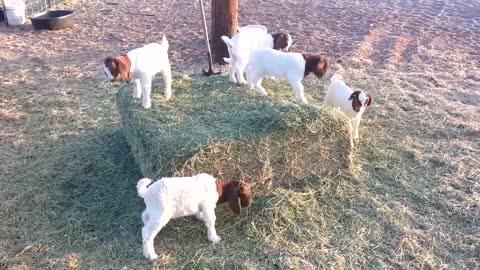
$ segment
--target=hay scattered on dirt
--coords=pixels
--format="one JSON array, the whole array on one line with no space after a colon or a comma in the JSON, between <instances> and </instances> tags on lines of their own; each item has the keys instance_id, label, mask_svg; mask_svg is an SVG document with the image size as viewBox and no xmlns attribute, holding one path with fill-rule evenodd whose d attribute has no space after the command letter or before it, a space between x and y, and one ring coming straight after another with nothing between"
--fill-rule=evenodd
<instances>
[{"instance_id":1,"label":"hay scattered on dirt","mask_svg":"<svg viewBox=\"0 0 480 270\"><path fill-rule=\"evenodd\" d=\"M355 1L241 0L239 11L240 25L263 23L270 31L290 31L294 40L292 51L324 53L331 61L330 72L321 80L307 77L304 84L307 93L325 93L327 78L339 70L352 87L373 92L374 102L362 119L359 144L354 153L355 181L332 175L303 179L301 188L280 186L257 193L254 207L237 219L226 209L218 208L217 231L225 240L213 246L206 239L204 225L193 218L174 220L161 231L155 242L160 258L153 266L142 257L139 214L144 204L135 192L135 182L141 175L119 126L120 120L115 105L116 86L106 82L100 64L105 56L124 52L148 42L158 41L165 32L169 36L171 65L177 75L198 72L207 65L198 1L172 0L119 1L71 0L58 7L76 10L75 24L72 28L55 31L34 31L31 25L16 27L0 26L0 186L0 269L64 269L76 266L81 269L273 269L385 269L479 269L480 150L479 132L480 62L479 1L458 0L406 1ZM291 92L285 91L285 99L291 100ZM233 86L224 91L240 90ZM272 19L271 14L283 14ZM120 21L125 27L117 29Z\"/></svg>"}]
</instances>

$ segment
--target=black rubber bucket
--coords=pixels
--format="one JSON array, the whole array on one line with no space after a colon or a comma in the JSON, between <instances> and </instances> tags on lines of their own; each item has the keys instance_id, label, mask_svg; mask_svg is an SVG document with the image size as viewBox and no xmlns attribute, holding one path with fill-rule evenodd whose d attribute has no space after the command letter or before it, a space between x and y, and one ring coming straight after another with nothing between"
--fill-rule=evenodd
<instances>
[{"instance_id":1,"label":"black rubber bucket","mask_svg":"<svg viewBox=\"0 0 480 270\"><path fill-rule=\"evenodd\" d=\"M73 11L69 10L55 10L53 11L49 11L40 13L30 17L30 19L35 30L55 30L67 28L73 25L74 16L73 15Z\"/></svg>"}]
</instances>

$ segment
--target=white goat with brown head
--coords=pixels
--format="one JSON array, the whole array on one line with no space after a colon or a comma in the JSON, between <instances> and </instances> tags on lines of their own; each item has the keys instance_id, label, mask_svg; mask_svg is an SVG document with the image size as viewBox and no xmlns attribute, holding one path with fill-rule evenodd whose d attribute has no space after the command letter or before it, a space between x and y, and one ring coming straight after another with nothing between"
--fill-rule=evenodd
<instances>
[{"instance_id":1,"label":"white goat with brown head","mask_svg":"<svg viewBox=\"0 0 480 270\"><path fill-rule=\"evenodd\" d=\"M167 223L171 219L185 216L194 215L200 220L204 221L208 231L208 240L215 243L222 239L217 235L215 228L215 208L217 204L228 202L231 209L236 215L240 214L241 208L250 206L251 202L250 186L246 183L241 181L230 181L217 179L210 175L202 173L197 175L189 177L177 177L163 178L150 185L152 181L147 178L140 179L137 185L138 195L144 199L146 207L142 214L142 219L144 226L142 229L143 251L146 258L153 260L157 258L154 248L154 238Z\"/></svg>"},{"instance_id":2,"label":"white goat with brown head","mask_svg":"<svg viewBox=\"0 0 480 270\"><path fill-rule=\"evenodd\" d=\"M370 106L372 102L372 98L370 94L363 91L355 91L346 85L341 75L336 74L330 79L330 84L325 95L324 104L330 106L340 108L351 120L351 130L353 139L358 139L359 136L358 131L359 125L363 114L366 108Z\"/></svg>"}]
</instances>

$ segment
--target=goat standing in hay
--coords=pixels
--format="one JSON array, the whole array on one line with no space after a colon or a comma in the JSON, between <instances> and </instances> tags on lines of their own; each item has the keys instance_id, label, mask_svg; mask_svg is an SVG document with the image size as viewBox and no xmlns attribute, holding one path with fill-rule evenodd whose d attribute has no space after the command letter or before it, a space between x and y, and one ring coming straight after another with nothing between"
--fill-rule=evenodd
<instances>
[{"instance_id":1,"label":"goat standing in hay","mask_svg":"<svg viewBox=\"0 0 480 270\"><path fill-rule=\"evenodd\" d=\"M228 202L231 209L235 214L239 215L242 207L249 207L251 203L251 196L250 187L247 183L240 181L228 181L217 179L210 175L202 173L197 175L189 177L179 177L163 178L150 185L151 180L147 178L140 179L137 185L138 195L144 199L146 206L145 210L142 214L142 219L144 226L142 229L142 236L144 256L150 260L154 260L158 257L154 249L154 238L167 223L171 219L185 216L194 215L200 220L204 221L208 231L208 240L215 243L222 239L217 235L215 228L215 208L217 204Z\"/></svg>"},{"instance_id":2,"label":"goat standing in hay","mask_svg":"<svg viewBox=\"0 0 480 270\"><path fill-rule=\"evenodd\" d=\"M315 74L318 78L322 78L327 71L328 67L328 61L325 57L318 55L313 55L297 53L291 53L279 51L271 49L255 49L251 51L250 61L247 68L248 87L251 89L255 88L258 93L263 96L267 96L267 93L261 84L263 78L267 76L276 77L287 79L297 99L306 104L307 100L304 95L304 88L302 83L302 79L311 73Z\"/></svg>"},{"instance_id":3,"label":"goat standing in hay","mask_svg":"<svg viewBox=\"0 0 480 270\"><path fill-rule=\"evenodd\" d=\"M277 50L288 51L292 44L292 37L286 33L267 34L266 28L262 28L262 26L257 26L253 25L251 26L246 26L239 29L239 33L235 34L231 39L226 36L221 37L224 42L227 46L229 52L230 58L224 58L224 61L228 63L230 68L229 75L229 81L233 83L246 84L247 82L244 77L244 73L250 59L250 53L253 48L269 48Z\"/></svg>"},{"instance_id":4,"label":"goat standing in hay","mask_svg":"<svg viewBox=\"0 0 480 270\"><path fill-rule=\"evenodd\" d=\"M154 43L147 44L143 47L132 50L124 55L109 57L105 59L103 69L108 79L113 80L120 80L127 83L131 80L135 80L135 87L133 95L134 98L139 98L143 95L142 108L147 109L151 107L151 88L153 79L157 73L161 73L165 82L165 96L166 100L170 99L172 94L171 84L172 84L171 68L168 56L168 52L169 44L165 35L162 39L162 44Z\"/></svg>"},{"instance_id":5,"label":"goat standing in hay","mask_svg":"<svg viewBox=\"0 0 480 270\"><path fill-rule=\"evenodd\" d=\"M330 79L330 84L325 95L324 104L330 106L340 108L351 120L351 133L353 139L358 139L359 137L358 131L361 119L364 112L366 108L370 106L372 102L372 98L370 94L363 91L355 91L346 85L343 78L340 74L336 74Z\"/></svg>"}]
</instances>

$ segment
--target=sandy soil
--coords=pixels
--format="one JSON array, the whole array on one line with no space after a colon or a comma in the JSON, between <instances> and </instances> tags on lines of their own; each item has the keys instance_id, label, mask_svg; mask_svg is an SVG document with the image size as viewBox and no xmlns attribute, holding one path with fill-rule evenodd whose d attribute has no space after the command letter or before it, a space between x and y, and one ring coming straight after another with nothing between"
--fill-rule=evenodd
<instances>
[{"instance_id":1,"label":"sandy soil","mask_svg":"<svg viewBox=\"0 0 480 270\"><path fill-rule=\"evenodd\" d=\"M407 211L411 220L429 226L404 234L396 244L419 251L434 262L442 256L412 242L412 238L427 235L453 243L456 236L449 234L463 227L471 228L464 232L469 241L464 248L478 255L480 203L480 62L480 2L464 0L352 1L242 0L240 6L240 25L263 24L272 32L283 30L292 34L294 41L292 51L321 52L331 60L330 72L320 81L310 78L306 81L306 91L324 92L327 81L335 71L341 72L352 87L371 91L374 101L362 124L361 136L373 143L382 145L396 163L409 159L412 166L399 167L397 178L387 179L375 168L371 168L371 176L379 181L371 188L381 193L395 192L398 187L407 190L408 195L399 199L400 204L388 205L389 198L378 199L378 206L389 212ZM106 1L72 0L63 6L77 10L74 28L55 31L34 31L30 25L12 28L0 26L0 156L1 177L7 183L19 164L28 164L30 151L50 151L44 141L61 142L61 138L71 138L99 127L118 124L119 120L113 104L115 98L114 87L104 81L101 65L104 57L124 52L148 42L160 41L163 33L169 38L171 62L176 74L198 72L207 66L198 2L180 0L158 1ZM447 261L460 263L463 257L451 255ZM455 214L459 219L452 223L452 215L443 215L441 211ZM92 111L103 109L102 113L92 118ZM442 194L435 203L432 194ZM475 264L466 259L466 268ZM76 129L67 129L71 123L75 123ZM368 159L363 165L368 168Z\"/></svg>"}]
</instances>

